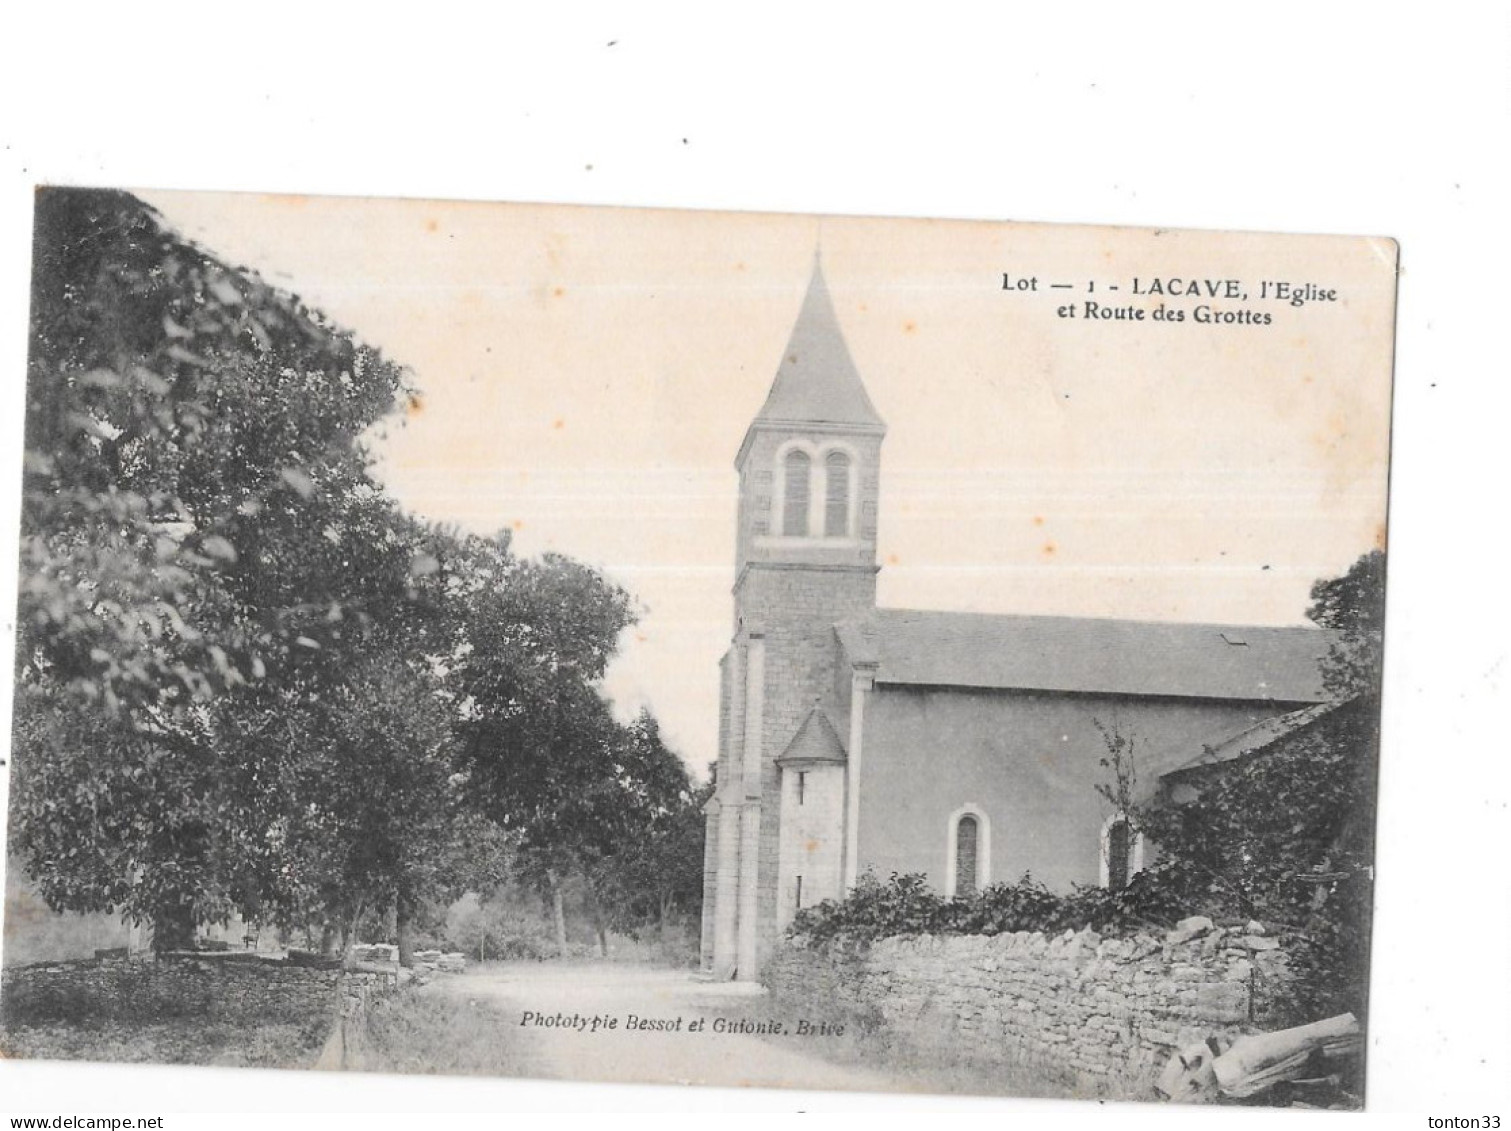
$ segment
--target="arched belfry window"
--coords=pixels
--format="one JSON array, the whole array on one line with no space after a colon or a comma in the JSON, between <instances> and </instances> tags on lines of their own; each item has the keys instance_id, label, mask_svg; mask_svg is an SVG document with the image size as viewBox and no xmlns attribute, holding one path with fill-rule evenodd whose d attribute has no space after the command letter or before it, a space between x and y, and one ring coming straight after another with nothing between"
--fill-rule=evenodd
<instances>
[{"instance_id":1,"label":"arched belfry window","mask_svg":"<svg viewBox=\"0 0 1511 1131\"><path fill-rule=\"evenodd\" d=\"M966 898L974 895L990 883L990 825L983 811L973 805L967 805L950 816L948 828L945 887L946 897Z\"/></svg>"},{"instance_id":2,"label":"arched belfry window","mask_svg":"<svg viewBox=\"0 0 1511 1131\"><path fill-rule=\"evenodd\" d=\"M1127 886L1133 875L1143 867L1143 839L1125 815L1115 813L1103 826L1101 841L1101 860L1100 877L1102 886L1118 891Z\"/></svg>"},{"instance_id":3,"label":"arched belfry window","mask_svg":"<svg viewBox=\"0 0 1511 1131\"><path fill-rule=\"evenodd\" d=\"M783 464L784 480L782 532L784 536L806 536L809 532L810 485L811 479L811 459L807 452L797 449L786 452Z\"/></svg>"},{"instance_id":4,"label":"arched belfry window","mask_svg":"<svg viewBox=\"0 0 1511 1131\"><path fill-rule=\"evenodd\" d=\"M845 537L849 531L850 475L851 462L847 454L838 450L829 452L825 459L826 476L824 533L826 537Z\"/></svg>"}]
</instances>

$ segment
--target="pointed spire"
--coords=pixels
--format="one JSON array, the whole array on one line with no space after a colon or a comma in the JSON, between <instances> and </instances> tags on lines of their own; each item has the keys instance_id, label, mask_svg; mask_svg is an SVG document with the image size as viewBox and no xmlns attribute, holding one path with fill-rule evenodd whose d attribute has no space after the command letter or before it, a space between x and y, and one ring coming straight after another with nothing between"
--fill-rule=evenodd
<instances>
[{"instance_id":1,"label":"pointed spire","mask_svg":"<svg viewBox=\"0 0 1511 1131\"><path fill-rule=\"evenodd\" d=\"M819 252L815 247L813 270L808 289L767 399L752 424L752 429L761 425L828 424L880 431L885 426L870 400L844 340L822 270Z\"/></svg>"}]
</instances>

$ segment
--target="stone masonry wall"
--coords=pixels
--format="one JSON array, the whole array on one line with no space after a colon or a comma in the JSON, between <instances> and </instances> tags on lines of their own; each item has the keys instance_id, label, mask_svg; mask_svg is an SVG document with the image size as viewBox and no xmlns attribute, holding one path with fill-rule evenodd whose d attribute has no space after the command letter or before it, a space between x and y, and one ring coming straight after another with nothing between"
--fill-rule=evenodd
<instances>
[{"instance_id":1,"label":"stone masonry wall","mask_svg":"<svg viewBox=\"0 0 1511 1131\"><path fill-rule=\"evenodd\" d=\"M862 948L783 946L766 970L768 986L785 1007L821 1017L838 1009L879 1027L885 1040L915 1048L931 1047L953 1058L994 1066L1029 1068L1047 1081L1082 1093L1143 1098L1172 1051L1215 1035L1263 1029L1286 983L1286 963L1280 943L1255 922L1243 927L1218 928L1205 919L1192 919L1165 935L1103 940L1090 931L1053 936L1024 932L986 936L889 938Z\"/></svg>"},{"instance_id":2,"label":"stone masonry wall","mask_svg":"<svg viewBox=\"0 0 1511 1131\"><path fill-rule=\"evenodd\" d=\"M8 1016L77 1020L95 1016L142 1022L170 1017L201 1016L225 1021L304 1022L319 1016L351 1016L362 1011L373 995L390 991L397 983L396 973L362 969L349 971L314 969L268 959L163 956L158 958L119 958L7 967L0 976L0 1006Z\"/></svg>"}]
</instances>

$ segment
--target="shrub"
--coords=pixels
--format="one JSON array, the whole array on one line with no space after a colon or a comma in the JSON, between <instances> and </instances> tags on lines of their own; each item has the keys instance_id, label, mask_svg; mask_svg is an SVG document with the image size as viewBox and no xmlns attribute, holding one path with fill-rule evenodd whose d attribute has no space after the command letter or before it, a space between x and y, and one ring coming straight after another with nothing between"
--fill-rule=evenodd
<instances>
[{"instance_id":1,"label":"shrub","mask_svg":"<svg viewBox=\"0 0 1511 1131\"><path fill-rule=\"evenodd\" d=\"M557 957L556 943L542 935L532 933L516 932L488 938L486 952L487 958L503 961L538 961Z\"/></svg>"},{"instance_id":2,"label":"shrub","mask_svg":"<svg viewBox=\"0 0 1511 1131\"><path fill-rule=\"evenodd\" d=\"M842 901L827 900L814 907L799 910L789 931L820 945L835 941L868 941L893 935L908 935L935 932L946 917L946 904L929 887L922 874L892 875L885 884L866 872Z\"/></svg>"},{"instance_id":3,"label":"shrub","mask_svg":"<svg viewBox=\"0 0 1511 1131\"><path fill-rule=\"evenodd\" d=\"M1080 887L1064 900L1056 929L1089 927L1102 934L1124 935L1152 929L1159 930L1172 926L1182 918L1198 912L1184 896L1185 884L1178 878L1182 867L1176 862L1167 860L1135 874L1123 888Z\"/></svg>"},{"instance_id":4,"label":"shrub","mask_svg":"<svg viewBox=\"0 0 1511 1131\"><path fill-rule=\"evenodd\" d=\"M940 924L946 934L992 934L1056 929L1065 901L1025 874L1017 883L991 885L972 897L952 900L945 907Z\"/></svg>"},{"instance_id":5,"label":"shrub","mask_svg":"<svg viewBox=\"0 0 1511 1131\"><path fill-rule=\"evenodd\" d=\"M1068 895L1055 894L1026 874L1017 882L993 885L972 896L946 900L931 891L923 874L892 875L885 883L867 873L844 900L830 900L798 912L788 933L814 944L865 943L886 937L926 934L959 935L989 935L1025 931L1049 933L1090 928L1104 934L1126 934L1167 928L1192 911L1180 898L1185 887L1176 864L1161 864L1139 873L1121 890L1081 886Z\"/></svg>"},{"instance_id":6,"label":"shrub","mask_svg":"<svg viewBox=\"0 0 1511 1131\"><path fill-rule=\"evenodd\" d=\"M1167 877L1158 867L1138 874L1124 889L1081 888L1068 895L1055 894L1027 875L1015 883L993 885L970 897L945 900L930 889L923 874L892 875L885 883L867 873L844 900L830 900L798 912L788 933L813 944L864 943L887 937L925 934L986 935L1023 931L1052 932L1089 927L1103 933L1124 933L1171 926L1186 913Z\"/></svg>"}]
</instances>

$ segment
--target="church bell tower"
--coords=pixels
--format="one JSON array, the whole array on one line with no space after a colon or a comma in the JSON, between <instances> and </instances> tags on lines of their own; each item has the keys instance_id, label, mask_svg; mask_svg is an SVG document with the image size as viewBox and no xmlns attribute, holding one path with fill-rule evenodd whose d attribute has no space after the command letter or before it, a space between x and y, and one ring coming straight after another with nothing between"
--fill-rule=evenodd
<instances>
[{"instance_id":1,"label":"church bell tower","mask_svg":"<svg viewBox=\"0 0 1511 1131\"><path fill-rule=\"evenodd\" d=\"M877 491L880 447L886 428L869 399L846 345L820 265L816 261L807 293L767 398L748 429L734 464L740 476L735 596L736 625L792 615L808 618L833 612L830 622L874 607ZM792 605L788 586L772 584L782 574L787 582L801 579L801 609Z\"/></svg>"},{"instance_id":2,"label":"church bell tower","mask_svg":"<svg viewBox=\"0 0 1511 1131\"><path fill-rule=\"evenodd\" d=\"M705 869L704 965L716 977L753 978L802 898L802 879L792 893L791 868L782 862L783 757L833 773L803 773L802 782L836 782L835 819L843 810L844 773L832 710L839 675L835 623L872 612L875 606L878 471L885 426L871 402L850 355L818 260L767 399L751 423L735 460L739 482L733 639L722 664L718 792L710 804ZM832 751L815 746L815 734L823 737Z\"/></svg>"}]
</instances>

